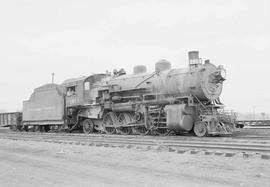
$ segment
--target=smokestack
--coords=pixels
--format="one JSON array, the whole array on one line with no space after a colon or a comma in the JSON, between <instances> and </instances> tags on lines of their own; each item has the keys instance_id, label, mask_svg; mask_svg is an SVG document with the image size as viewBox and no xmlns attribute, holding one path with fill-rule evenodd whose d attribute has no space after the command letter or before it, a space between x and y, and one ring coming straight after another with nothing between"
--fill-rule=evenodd
<instances>
[{"instance_id":1,"label":"smokestack","mask_svg":"<svg viewBox=\"0 0 270 187\"><path fill-rule=\"evenodd\" d=\"M202 59L199 58L199 51L190 51L188 52L189 64L190 68L196 68L201 66L202 64Z\"/></svg>"},{"instance_id":2,"label":"smokestack","mask_svg":"<svg viewBox=\"0 0 270 187\"><path fill-rule=\"evenodd\" d=\"M189 51L188 53L189 61L199 59L199 51Z\"/></svg>"}]
</instances>

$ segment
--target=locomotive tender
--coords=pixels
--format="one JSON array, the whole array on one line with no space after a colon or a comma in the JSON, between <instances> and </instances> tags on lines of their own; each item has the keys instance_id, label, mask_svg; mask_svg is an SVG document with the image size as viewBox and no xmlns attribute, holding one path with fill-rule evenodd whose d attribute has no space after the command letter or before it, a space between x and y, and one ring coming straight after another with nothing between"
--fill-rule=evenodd
<instances>
[{"instance_id":1,"label":"locomotive tender","mask_svg":"<svg viewBox=\"0 0 270 187\"><path fill-rule=\"evenodd\" d=\"M133 134L166 134L173 132L177 134L183 132L192 132L197 136L232 134L235 129L235 120L231 114L224 111L223 106L219 100L222 90L223 81L225 80L225 71L222 66L215 67L208 59L203 63L198 51L191 51L189 54L189 63L187 68L183 69L171 69L171 65L167 60L162 60L156 63L155 71L147 74L145 65L135 66L133 74L127 75L124 70L116 71L112 74L94 74L87 77L66 80L61 85L53 84L47 84L35 89L29 100L23 102L23 116L22 127L26 128L30 126L37 130L42 130L46 131L64 129L73 130L81 127L85 133L102 132L108 133Z\"/></svg>"}]
</instances>

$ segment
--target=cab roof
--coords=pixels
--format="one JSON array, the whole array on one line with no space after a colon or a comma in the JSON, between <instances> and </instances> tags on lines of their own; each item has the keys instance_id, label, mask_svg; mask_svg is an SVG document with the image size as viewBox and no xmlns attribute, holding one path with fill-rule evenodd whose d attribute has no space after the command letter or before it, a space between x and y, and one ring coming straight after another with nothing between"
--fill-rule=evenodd
<instances>
[{"instance_id":1,"label":"cab roof","mask_svg":"<svg viewBox=\"0 0 270 187\"><path fill-rule=\"evenodd\" d=\"M106 74L100 73L96 74L92 74L88 76L83 76L76 78L71 78L64 81L61 85L66 87L70 86L74 86L75 85L79 83L77 82L83 82L87 80L87 79L91 79L96 77L97 75L97 77L101 75L106 76Z\"/></svg>"},{"instance_id":2,"label":"cab roof","mask_svg":"<svg viewBox=\"0 0 270 187\"><path fill-rule=\"evenodd\" d=\"M75 78L71 78L66 80L61 84L64 86L73 85L77 83L78 82L84 81L90 76L83 76L81 77Z\"/></svg>"}]
</instances>

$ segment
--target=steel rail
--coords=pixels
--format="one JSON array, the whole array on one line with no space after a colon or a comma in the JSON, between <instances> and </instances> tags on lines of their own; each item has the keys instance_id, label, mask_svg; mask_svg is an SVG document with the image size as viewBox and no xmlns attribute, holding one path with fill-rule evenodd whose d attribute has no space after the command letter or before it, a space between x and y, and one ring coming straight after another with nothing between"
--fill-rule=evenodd
<instances>
[{"instance_id":1,"label":"steel rail","mask_svg":"<svg viewBox=\"0 0 270 187\"><path fill-rule=\"evenodd\" d=\"M235 137L202 137L204 138L185 136L144 136L124 135L118 135L96 134L91 134L87 135L83 134L77 134L55 133L46 133L24 132L12 132L10 133L6 133L2 135L7 136L37 136L46 138L47 137L49 138L53 136L54 138L59 137L61 138L64 137L67 139L70 138L80 138L81 140L88 139L98 139L98 138L114 140L116 139L125 141L128 140L132 140L134 139L138 141L140 140L145 141L149 140L156 141L161 141L163 140L168 142L169 141L176 141L177 143L180 141L191 141L210 142L214 142L212 143L221 142L230 142L234 143L237 142L242 143L240 142L248 143L246 142L252 143L256 143L263 144L270 143L270 139L269 141L265 140L257 140L255 141L254 139L247 141L249 140L243 139L235 139Z\"/></svg>"},{"instance_id":2,"label":"steel rail","mask_svg":"<svg viewBox=\"0 0 270 187\"><path fill-rule=\"evenodd\" d=\"M49 142L60 143L64 143L87 144L92 144L109 145L144 146L149 146L160 147L180 149L189 149L212 150L221 150L243 152L266 153L270 153L270 143L262 144L248 143L242 142L233 142L229 143L227 142L205 142L197 141L183 142L167 140L158 140L136 139L127 139L111 138L107 139L106 137L100 137L99 139L95 138L88 139L74 136L68 138L64 136L44 136L30 135L24 134L26 135L14 136L1 136L0 139L10 139L15 140L34 141Z\"/></svg>"},{"instance_id":3,"label":"steel rail","mask_svg":"<svg viewBox=\"0 0 270 187\"><path fill-rule=\"evenodd\" d=\"M144 141L160 142L164 141L165 142L175 143L186 142L197 142L198 144L213 143L211 144L224 143L242 143L263 144L270 144L270 141L255 141L237 140L217 139L193 138L195 139L185 138L179 138L175 139L175 138L170 139L166 139L166 138L161 139L157 137L135 137L109 136L110 137L104 136L70 136L52 135L44 134L40 135L32 134L33 135L25 134L10 134L5 136L13 137L22 136L32 138L33 136L37 137L37 136L41 139L63 139L67 140L71 139L80 141L87 140L92 140L99 139L111 141L115 140L122 141L133 141L146 142Z\"/></svg>"}]
</instances>

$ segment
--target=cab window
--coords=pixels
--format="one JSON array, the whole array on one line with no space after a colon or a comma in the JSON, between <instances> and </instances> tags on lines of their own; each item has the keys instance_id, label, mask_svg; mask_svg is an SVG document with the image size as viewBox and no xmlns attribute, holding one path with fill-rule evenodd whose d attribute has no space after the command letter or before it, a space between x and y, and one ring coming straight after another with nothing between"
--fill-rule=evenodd
<instances>
[{"instance_id":1,"label":"cab window","mask_svg":"<svg viewBox=\"0 0 270 187\"><path fill-rule=\"evenodd\" d=\"M71 96L75 95L76 91L76 90L75 86L70 86L72 87L68 87L67 90L67 96Z\"/></svg>"},{"instance_id":2,"label":"cab window","mask_svg":"<svg viewBox=\"0 0 270 187\"><path fill-rule=\"evenodd\" d=\"M90 88L90 83L89 82L85 82L84 84L84 88L85 90L89 90Z\"/></svg>"}]
</instances>

